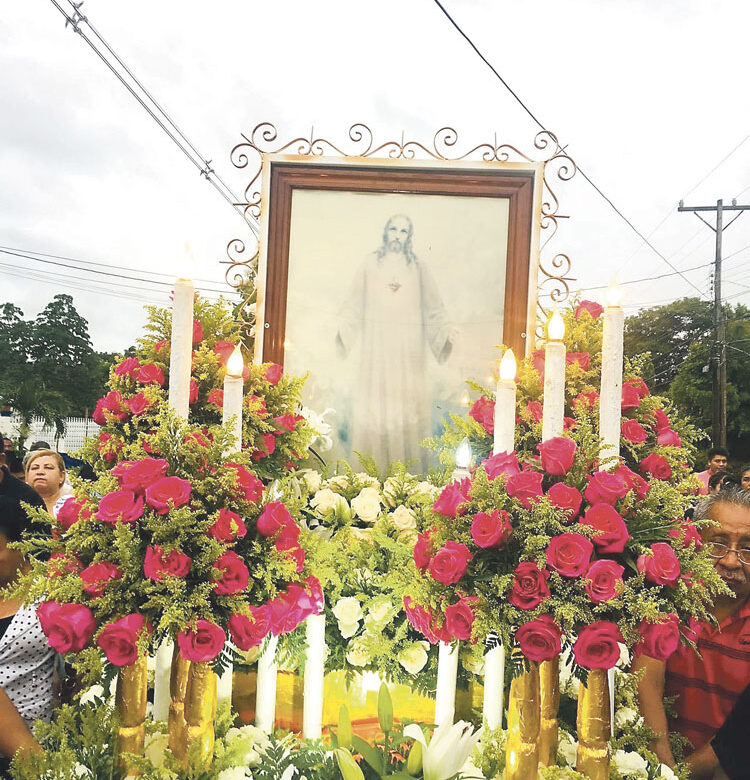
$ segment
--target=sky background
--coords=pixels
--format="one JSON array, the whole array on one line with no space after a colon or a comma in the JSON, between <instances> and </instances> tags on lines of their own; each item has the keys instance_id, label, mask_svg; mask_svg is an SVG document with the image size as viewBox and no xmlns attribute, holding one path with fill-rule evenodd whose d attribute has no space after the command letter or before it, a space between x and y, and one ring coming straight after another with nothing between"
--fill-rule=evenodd
<instances>
[{"instance_id":1,"label":"sky background","mask_svg":"<svg viewBox=\"0 0 750 780\"><path fill-rule=\"evenodd\" d=\"M677 201L704 206L721 198L750 204L750 112L744 87L750 4L740 0L709 4L688 0L554 1L444 0L447 9L514 90L595 183L674 266L689 273L625 285L627 312L700 292L709 297L714 234L693 215L676 213ZM79 311L88 319L95 349L118 351L133 343L144 322L143 303L167 303L171 277L185 269L187 241L197 261L193 272L214 295L225 288L223 260L230 239L252 237L248 229L78 35L73 33L50 0L28 0L6 6L0 31L0 246L98 263L74 270L0 253L0 302L11 301L34 317L59 291L71 294ZM405 137L428 142L437 129L448 124L458 130L461 150L496 138L531 154L537 127L431 0L228 2L87 0L81 10L234 191L242 194L249 176L231 165L230 151L258 122L271 121L285 140L311 132L344 145L349 125L361 121L373 129L377 142ZM553 246L571 257L577 287L596 300L614 273L624 282L672 272L580 175L556 188L565 219ZM746 215L724 233L724 295L732 302L750 302L750 215ZM162 281L149 284L97 274L94 270Z\"/></svg>"}]
</instances>

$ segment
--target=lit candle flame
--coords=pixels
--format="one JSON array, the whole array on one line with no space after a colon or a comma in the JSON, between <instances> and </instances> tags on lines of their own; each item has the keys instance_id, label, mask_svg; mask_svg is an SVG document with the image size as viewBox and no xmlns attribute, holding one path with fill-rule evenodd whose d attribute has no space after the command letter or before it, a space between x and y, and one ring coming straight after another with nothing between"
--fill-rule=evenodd
<instances>
[{"instance_id":1,"label":"lit candle flame","mask_svg":"<svg viewBox=\"0 0 750 780\"><path fill-rule=\"evenodd\" d=\"M472 449L468 438L464 438L457 448L455 458L456 467L459 469L468 469L469 464L471 463Z\"/></svg>"},{"instance_id":2,"label":"lit candle flame","mask_svg":"<svg viewBox=\"0 0 750 780\"><path fill-rule=\"evenodd\" d=\"M499 372L501 380L508 381L514 380L517 368L516 364L516 360L512 349L507 349L504 354L500 362Z\"/></svg>"},{"instance_id":3,"label":"lit candle flame","mask_svg":"<svg viewBox=\"0 0 750 780\"><path fill-rule=\"evenodd\" d=\"M239 345L237 345L228 360L226 369L229 376L236 377L240 377L243 375L244 367L244 363Z\"/></svg>"},{"instance_id":4,"label":"lit candle flame","mask_svg":"<svg viewBox=\"0 0 750 780\"><path fill-rule=\"evenodd\" d=\"M610 283L605 294L605 301L608 307L615 308L620 307L623 296L623 292L615 277Z\"/></svg>"},{"instance_id":5,"label":"lit candle flame","mask_svg":"<svg viewBox=\"0 0 750 780\"><path fill-rule=\"evenodd\" d=\"M555 341L562 341L565 334L565 325L562 317L559 312L560 311L555 310L549 320L547 326L547 334L549 339Z\"/></svg>"},{"instance_id":6,"label":"lit candle flame","mask_svg":"<svg viewBox=\"0 0 750 780\"><path fill-rule=\"evenodd\" d=\"M186 241L184 245L185 256L184 258L182 271L179 276L179 279L187 281L191 281L195 278L197 269L197 261L189 243Z\"/></svg>"}]
</instances>

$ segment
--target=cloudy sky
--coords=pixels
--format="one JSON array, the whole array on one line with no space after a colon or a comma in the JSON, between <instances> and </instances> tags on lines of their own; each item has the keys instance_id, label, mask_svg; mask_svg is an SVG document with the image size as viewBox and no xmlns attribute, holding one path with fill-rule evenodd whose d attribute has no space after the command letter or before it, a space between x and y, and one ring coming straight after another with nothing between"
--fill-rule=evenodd
<instances>
[{"instance_id":1,"label":"cloudy sky","mask_svg":"<svg viewBox=\"0 0 750 780\"><path fill-rule=\"evenodd\" d=\"M52 0L28 0L5 7L0 35L0 247L0 301L13 301L32 317L58 292L71 293L80 312L88 319L95 348L119 351L134 341L143 322L143 302L166 302L171 278L184 267L187 241L199 264L194 273L213 296L223 289L225 246L234 237L251 238L248 229L81 39L67 27ZM709 296L714 234L691 214L677 214L677 201L703 205L721 199L750 203L750 115L744 78L750 6L742 0L708 4L691 0L552 1L443 0L446 8L539 120L558 137L588 176L676 268L694 270L625 286L628 310L701 292ZM242 193L249 176L231 165L229 152L258 122L271 121L284 139L311 132L343 144L350 124L364 121L381 141L404 136L426 141L444 124L456 128L464 149L495 137L532 153L536 125L430 0L212 1L86 0L82 12L235 192ZM623 283L673 271L581 176L558 188L565 220L554 248L571 256L578 288L597 288L617 273ZM724 233L725 295L732 301L750 302L750 215L746 215ZM46 264L7 253L44 253ZM68 0L55 0L69 12Z\"/></svg>"}]
</instances>

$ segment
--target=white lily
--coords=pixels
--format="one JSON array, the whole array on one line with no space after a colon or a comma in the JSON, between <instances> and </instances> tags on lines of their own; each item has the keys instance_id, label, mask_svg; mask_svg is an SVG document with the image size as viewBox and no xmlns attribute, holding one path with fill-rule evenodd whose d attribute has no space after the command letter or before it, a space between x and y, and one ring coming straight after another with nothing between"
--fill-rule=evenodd
<instances>
[{"instance_id":1,"label":"white lily","mask_svg":"<svg viewBox=\"0 0 750 780\"><path fill-rule=\"evenodd\" d=\"M424 780L447 780L461 771L481 736L481 728L474 733L472 725L463 721L459 721L453 725L444 724L436 728L428 745L420 726L416 724L409 724L404 729L404 736L413 738L421 743L423 747L423 774Z\"/></svg>"}]
</instances>

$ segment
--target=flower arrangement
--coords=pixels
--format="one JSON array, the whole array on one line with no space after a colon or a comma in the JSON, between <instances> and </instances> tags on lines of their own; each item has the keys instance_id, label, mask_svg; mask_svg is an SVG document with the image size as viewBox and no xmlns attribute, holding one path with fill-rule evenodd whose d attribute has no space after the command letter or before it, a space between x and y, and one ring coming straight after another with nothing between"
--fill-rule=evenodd
<instances>
[{"instance_id":1,"label":"flower arrangement","mask_svg":"<svg viewBox=\"0 0 750 780\"><path fill-rule=\"evenodd\" d=\"M584 302L565 313L568 337L565 434L541 443L543 353L537 352L519 368L516 451L490 455L494 400L486 390L464 418L453 416L440 440L433 442L444 464L459 442L468 435L483 459L470 477L447 484L432 508L427 530L420 534L414 549L412 575L404 601L407 618L430 642L459 640L475 642L494 631L520 662L553 659L569 643L579 669L607 669L615 665L621 642L664 660L685 640L690 619L705 619L713 596L724 590L710 560L702 554L696 527L682 518L698 486L687 465L695 433L661 398L651 395L634 361L626 366L622 397L621 458L600 462L597 390L602 333L595 305Z\"/></svg>"}]
</instances>

